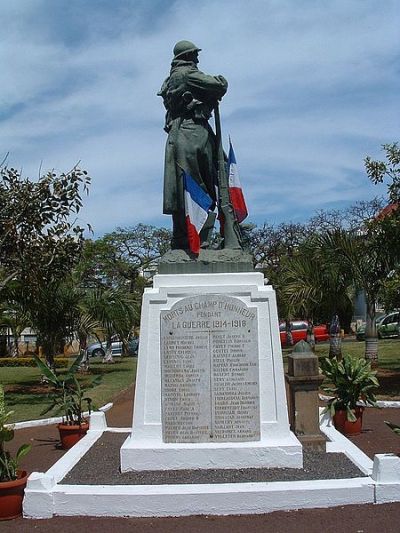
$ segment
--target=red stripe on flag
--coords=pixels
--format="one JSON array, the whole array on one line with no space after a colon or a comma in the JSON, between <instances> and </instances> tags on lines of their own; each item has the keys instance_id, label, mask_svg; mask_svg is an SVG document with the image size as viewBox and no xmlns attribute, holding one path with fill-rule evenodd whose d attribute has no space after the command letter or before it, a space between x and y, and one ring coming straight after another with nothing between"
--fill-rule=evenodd
<instances>
[{"instance_id":1,"label":"red stripe on flag","mask_svg":"<svg viewBox=\"0 0 400 533\"><path fill-rule=\"evenodd\" d=\"M237 219L239 223L243 221L248 215L247 209L244 198L243 193L241 188L231 187L229 191L232 204Z\"/></svg>"},{"instance_id":2,"label":"red stripe on flag","mask_svg":"<svg viewBox=\"0 0 400 533\"><path fill-rule=\"evenodd\" d=\"M196 254L198 255L200 251L200 238L195 226L191 223L189 216L186 216L186 220L188 239L189 247L192 253Z\"/></svg>"}]
</instances>

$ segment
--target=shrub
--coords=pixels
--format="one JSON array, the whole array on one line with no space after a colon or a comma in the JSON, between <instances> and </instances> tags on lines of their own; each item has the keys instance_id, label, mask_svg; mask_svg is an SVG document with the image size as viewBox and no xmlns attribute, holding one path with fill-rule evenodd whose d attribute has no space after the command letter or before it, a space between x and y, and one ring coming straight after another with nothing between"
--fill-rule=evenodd
<instances>
[{"instance_id":1,"label":"shrub","mask_svg":"<svg viewBox=\"0 0 400 533\"><path fill-rule=\"evenodd\" d=\"M86 403L90 415L92 403L91 398L85 396L84 390L82 386L78 381L75 375L80 367L84 355L83 353L78 355L68 370L66 374L60 377L54 370L50 368L35 355L35 362L42 373L48 382L49 388L49 397L51 405L42 412L41 415L46 414L52 410L56 414L62 414L64 424L73 425L80 425L84 422L83 413L83 403ZM91 386L98 384L101 379L100 375L93 380Z\"/></svg>"},{"instance_id":2,"label":"shrub","mask_svg":"<svg viewBox=\"0 0 400 533\"><path fill-rule=\"evenodd\" d=\"M0 367L36 367L36 363L33 357L5 357L0 359ZM68 367L70 363L70 359L66 357L55 357L55 368L63 368Z\"/></svg>"},{"instance_id":3,"label":"shrub","mask_svg":"<svg viewBox=\"0 0 400 533\"><path fill-rule=\"evenodd\" d=\"M23 444L18 450L14 458L5 448L5 444L14 438L14 431L13 426L8 424L9 419L13 413L13 411L7 411L5 406L4 391L3 387L0 384L0 482L11 481L18 478L18 470L19 462L31 449L31 444Z\"/></svg>"},{"instance_id":4,"label":"shrub","mask_svg":"<svg viewBox=\"0 0 400 533\"><path fill-rule=\"evenodd\" d=\"M321 361L321 368L323 373L327 379L332 385L324 386L323 389L328 393L333 394L333 398L329 400L324 412L330 412L332 418L337 410L345 410L347 413L347 420L354 422L356 418L353 412L361 400L370 406L376 406L376 402L374 391L380 386L376 377L376 371L371 370L371 363L365 359L352 357L346 354L340 362L334 358L332 359L326 358Z\"/></svg>"}]
</instances>

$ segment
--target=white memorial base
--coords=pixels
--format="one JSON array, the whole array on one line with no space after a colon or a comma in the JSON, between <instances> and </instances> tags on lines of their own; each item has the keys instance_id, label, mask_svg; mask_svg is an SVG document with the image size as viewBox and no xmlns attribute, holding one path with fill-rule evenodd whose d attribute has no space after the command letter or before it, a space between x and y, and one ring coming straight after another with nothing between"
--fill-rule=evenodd
<instances>
[{"instance_id":1,"label":"white memorial base","mask_svg":"<svg viewBox=\"0 0 400 533\"><path fill-rule=\"evenodd\" d=\"M342 452L360 468L365 477L356 478L277 482L252 482L203 484L125 485L70 485L60 483L105 432L126 432L128 428L107 428L104 413L92 413L89 433L45 473L34 472L29 476L23 504L25 518L49 518L53 516L164 517L170 516L262 514L274 511L304 508L323 508L355 504L376 504L400 501L400 458L392 454L375 455L374 462L332 426L326 414L321 421L321 429L329 438L327 445L327 453Z\"/></svg>"},{"instance_id":2,"label":"white memorial base","mask_svg":"<svg viewBox=\"0 0 400 533\"><path fill-rule=\"evenodd\" d=\"M264 439L258 442L247 443L212 443L208 444L200 443L193 444L187 443L166 444L162 443L156 445L151 442L135 442L134 438L128 437L121 449L121 472L140 470L173 470L197 468L211 469L232 468L252 468L263 467L302 468L302 456L298 441L293 435L288 435L287 439L275 440Z\"/></svg>"},{"instance_id":3,"label":"white memorial base","mask_svg":"<svg viewBox=\"0 0 400 533\"><path fill-rule=\"evenodd\" d=\"M211 468L275 467L302 468L302 445L289 429L283 367L275 293L272 287L264 284L264 276L260 273L247 273L185 274L155 275L152 288L146 290L143 297L140 343L137 373L132 432L122 446L120 452L122 472L148 470ZM167 413L162 391L162 352L161 317L177 316L183 327L198 327L199 338L207 332L200 331L204 315L199 311L199 321L192 321L193 313L189 313L191 322L185 321L186 301L196 302L196 296L201 306L205 298L209 298L210 309L225 306L228 300L236 303L234 307L238 313L238 319L231 318L228 322L227 337L237 327L246 323L240 319L251 316L256 338L245 341L256 348L256 364L253 360L254 350L248 348L248 366L257 367L256 380L244 382L244 386L249 385L245 392L257 405L257 421L242 432L258 437L244 442L230 442L221 430L219 442L187 442L192 436L185 433L185 442L165 442L163 435L163 410ZM224 313L215 312L216 322L211 318L207 326L224 327ZM254 417L254 410L241 414L244 419ZM242 360L246 366L246 353L243 347ZM173 419L169 428L169 435L173 434ZM230 399L225 405L223 413L229 408ZM253 384L258 381L257 395ZM210 331L218 339L219 332ZM236 312L230 308L230 318ZM181 415L178 408L176 417Z\"/></svg>"}]
</instances>

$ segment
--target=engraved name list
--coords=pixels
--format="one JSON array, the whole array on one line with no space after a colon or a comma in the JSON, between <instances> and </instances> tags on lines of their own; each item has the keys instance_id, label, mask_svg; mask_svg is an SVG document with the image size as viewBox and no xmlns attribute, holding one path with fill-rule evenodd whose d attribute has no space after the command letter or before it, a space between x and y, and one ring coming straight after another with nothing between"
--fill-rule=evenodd
<instances>
[{"instance_id":1,"label":"engraved name list","mask_svg":"<svg viewBox=\"0 0 400 533\"><path fill-rule=\"evenodd\" d=\"M163 442L190 442L255 441L260 439L257 309L248 307L238 298L222 295L201 295L181 300L168 311L161 312L161 350Z\"/></svg>"}]
</instances>

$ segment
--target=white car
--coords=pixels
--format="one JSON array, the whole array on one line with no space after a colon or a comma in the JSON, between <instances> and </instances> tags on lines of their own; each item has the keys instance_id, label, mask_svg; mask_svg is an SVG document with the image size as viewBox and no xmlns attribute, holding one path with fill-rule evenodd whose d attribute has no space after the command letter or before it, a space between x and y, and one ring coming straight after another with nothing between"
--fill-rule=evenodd
<instances>
[{"instance_id":1,"label":"white car","mask_svg":"<svg viewBox=\"0 0 400 533\"><path fill-rule=\"evenodd\" d=\"M104 357L106 350L106 341L101 343L95 343L91 345L87 348L87 353L88 357ZM132 338L128 343L128 350L126 355L131 356L137 356L138 352L139 342L139 338ZM123 345L122 341L112 341L111 349L112 351L112 356L122 356L122 349Z\"/></svg>"}]
</instances>

